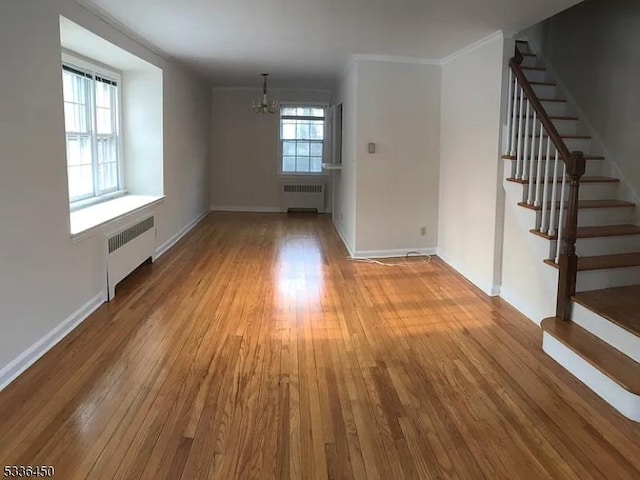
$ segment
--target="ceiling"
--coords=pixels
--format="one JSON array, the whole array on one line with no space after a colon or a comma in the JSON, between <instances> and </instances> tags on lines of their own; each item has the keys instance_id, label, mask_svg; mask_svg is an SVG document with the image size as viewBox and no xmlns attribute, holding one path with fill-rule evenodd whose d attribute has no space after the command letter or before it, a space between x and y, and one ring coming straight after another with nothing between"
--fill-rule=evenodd
<instances>
[{"instance_id":1,"label":"ceiling","mask_svg":"<svg viewBox=\"0 0 640 480\"><path fill-rule=\"evenodd\" d=\"M327 88L332 86L353 54L413 57L438 60L498 30L515 33L575 4L580 0L179 0L80 0L126 27L139 37L206 76L217 86L255 86L261 72L271 72L270 85L277 87Z\"/></svg>"}]
</instances>

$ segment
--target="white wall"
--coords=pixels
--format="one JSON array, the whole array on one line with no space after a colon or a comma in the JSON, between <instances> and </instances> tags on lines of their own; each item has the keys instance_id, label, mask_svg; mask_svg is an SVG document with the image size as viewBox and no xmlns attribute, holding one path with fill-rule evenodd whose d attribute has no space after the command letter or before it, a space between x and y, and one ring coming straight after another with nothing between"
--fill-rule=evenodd
<instances>
[{"instance_id":1,"label":"white wall","mask_svg":"<svg viewBox=\"0 0 640 480\"><path fill-rule=\"evenodd\" d=\"M443 259L488 294L496 294L500 281L500 241L502 224L501 149L500 145L502 85L504 68L504 40L502 34L497 34L446 62L442 67L441 142L438 251Z\"/></svg>"},{"instance_id":2,"label":"white wall","mask_svg":"<svg viewBox=\"0 0 640 480\"><path fill-rule=\"evenodd\" d=\"M208 161L210 100L208 87L189 73L144 48L70 0L34 1L8 0L0 3L0 65L0 73L0 385L8 366L21 354L73 316L83 306L91 307L103 298L105 287L105 272L102 264L103 238L91 237L76 244L72 243L69 231L69 211L66 172L60 50L59 15L63 15L106 39L163 69L164 176L166 200L157 213L158 245L168 242L209 207Z\"/></svg>"},{"instance_id":3,"label":"white wall","mask_svg":"<svg viewBox=\"0 0 640 480\"><path fill-rule=\"evenodd\" d=\"M215 208L234 208L252 210L279 210L279 184L278 168L279 118L277 114L264 116L255 114L251 108L252 104L261 94L261 86L254 89L214 89L211 104L212 113L211 136L212 165L211 176L211 205ZM331 92L314 90L282 90L272 89L269 95L282 103L291 102L331 102Z\"/></svg>"},{"instance_id":4,"label":"white wall","mask_svg":"<svg viewBox=\"0 0 640 480\"><path fill-rule=\"evenodd\" d=\"M161 70L157 71L146 69L130 70L123 73L122 118L124 170L125 189L130 193L142 195L160 195L164 194L163 165L162 91L163 78Z\"/></svg>"},{"instance_id":5,"label":"white wall","mask_svg":"<svg viewBox=\"0 0 640 480\"><path fill-rule=\"evenodd\" d=\"M398 254L407 250L430 250L434 252L437 243L440 123L440 66L391 62L365 61L358 64L357 106L357 183L356 250L365 257L368 252L393 252ZM376 143L376 154L368 154L369 142ZM426 227L426 235L421 235L421 227Z\"/></svg>"},{"instance_id":6,"label":"white wall","mask_svg":"<svg viewBox=\"0 0 640 480\"><path fill-rule=\"evenodd\" d=\"M356 158L357 136L357 104L358 64L354 63L341 79L336 94L335 104L343 103L342 136L342 169L332 173L334 194L333 217L335 225L348 249L350 254L354 254L356 242L356 178L357 171Z\"/></svg>"}]
</instances>

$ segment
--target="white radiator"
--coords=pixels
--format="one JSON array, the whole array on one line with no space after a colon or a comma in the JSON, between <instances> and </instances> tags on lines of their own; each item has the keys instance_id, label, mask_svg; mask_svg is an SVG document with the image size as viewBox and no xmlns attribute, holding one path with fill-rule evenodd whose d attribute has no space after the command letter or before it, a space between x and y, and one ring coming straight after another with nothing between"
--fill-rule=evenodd
<instances>
[{"instance_id":1,"label":"white radiator","mask_svg":"<svg viewBox=\"0 0 640 480\"><path fill-rule=\"evenodd\" d=\"M316 182L310 183L299 182L283 183L281 185L280 200L281 212L296 211L317 211L317 213L324 213L325 199L325 184L322 182Z\"/></svg>"},{"instance_id":2,"label":"white radiator","mask_svg":"<svg viewBox=\"0 0 640 480\"><path fill-rule=\"evenodd\" d=\"M154 257L156 239L154 217L150 216L107 238L107 278L108 300L112 300L115 296L116 285L148 259Z\"/></svg>"}]
</instances>

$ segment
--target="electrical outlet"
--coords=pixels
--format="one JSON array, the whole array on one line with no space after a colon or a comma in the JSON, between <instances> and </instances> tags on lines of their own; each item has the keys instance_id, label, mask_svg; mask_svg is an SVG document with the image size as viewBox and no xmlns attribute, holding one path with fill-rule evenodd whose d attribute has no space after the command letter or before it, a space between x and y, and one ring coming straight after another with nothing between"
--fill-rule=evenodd
<instances>
[{"instance_id":1,"label":"electrical outlet","mask_svg":"<svg viewBox=\"0 0 640 480\"><path fill-rule=\"evenodd\" d=\"M420 230L420 235L422 236L426 236L427 231L426 227L421 227Z\"/></svg>"}]
</instances>

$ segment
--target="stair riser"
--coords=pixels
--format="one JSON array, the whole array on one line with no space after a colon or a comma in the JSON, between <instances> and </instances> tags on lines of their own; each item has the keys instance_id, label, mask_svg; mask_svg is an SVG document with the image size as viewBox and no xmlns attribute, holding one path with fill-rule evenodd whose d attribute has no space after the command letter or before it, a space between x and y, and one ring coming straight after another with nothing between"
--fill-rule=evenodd
<instances>
[{"instance_id":1,"label":"stair riser","mask_svg":"<svg viewBox=\"0 0 640 480\"><path fill-rule=\"evenodd\" d=\"M640 338L587 308L577 302L573 302L572 321L576 323L591 333L631 358L640 363Z\"/></svg>"},{"instance_id":2,"label":"stair riser","mask_svg":"<svg viewBox=\"0 0 640 480\"><path fill-rule=\"evenodd\" d=\"M537 94L538 98L558 98L557 86L541 85L532 85L533 90Z\"/></svg>"},{"instance_id":3,"label":"stair riser","mask_svg":"<svg viewBox=\"0 0 640 480\"><path fill-rule=\"evenodd\" d=\"M629 419L640 422L640 396L632 394L563 344L548 333L543 332L543 350L552 358L587 386L608 403Z\"/></svg>"},{"instance_id":4,"label":"stair riser","mask_svg":"<svg viewBox=\"0 0 640 480\"><path fill-rule=\"evenodd\" d=\"M538 57L531 57L525 56L523 59L522 66L533 67L538 67L543 66L538 59Z\"/></svg>"},{"instance_id":5,"label":"stair riser","mask_svg":"<svg viewBox=\"0 0 640 480\"><path fill-rule=\"evenodd\" d=\"M598 226L609 225L630 224L633 212L632 208L622 208L606 208L580 209L578 213L578 226Z\"/></svg>"},{"instance_id":6,"label":"stair riser","mask_svg":"<svg viewBox=\"0 0 640 480\"><path fill-rule=\"evenodd\" d=\"M548 76L546 71L544 71L524 70L525 75L529 81L537 82L541 82L548 81Z\"/></svg>"},{"instance_id":7,"label":"stair riser","mask_svg":"<svg viewBox=\"0 0 640 480\"><path fill-rule=\"evenodd\" d=\"M566 102L541 102L546 111L549 116L566 116L571 114L567 105Z\"/></svg>"},{"instance_id":8,"label":"stair riser","mask_svg":"<svg viewBox=\"0 0 640 480\"><path fill-rule=\"evenodd\" d=\"M552 122L558 131L562 135L574 135L578 133L578 120L552 120Z\"/></svg>"},{"instance_id":9,"label":"stair riser","mask_svg":"<svg viewBox=\"0 0 640 480\"><path fill-rule=\"evenodd\" d=\"M585 183L580 186L579 195L580 200L598 200L617 197L618 187L618 183ZM523 185L523 200L521 201L527 202L529 189L531 185ZM561 182L556 187L556 197L559 201L561 190ZM549 199L553 194L553 186L549 184L548 191ZM542 190L540 190L539 200L542 201ZM532 188L536 189L536 184L534 183ZM538 188L542 189L543 185ZM534 191L534 199L535 197L535 189Z\"/></svg>"},{"instance_id":10,"label":"stair riser","mask_svg":"<svg viewBox=\"0 0 640 480\"><path fill-rule=\"evenodd\" d=\"M586 169L585 176L597 176L602 175L602 170L603 162L599 160L586 160ZM510 178L514 178L515 174L516 160L509 160L513 163ZM549 172L552 173L553 171L555 158L552 158L549 167ZM534 170L537 174L537 165L538 161L534 159ZM546 162L547 161L543 160L542 170L544 173L546 166ZM561 171L561 160L559 160L558 170ZM542 154L546 156L546 152Z\"/></svg>"},{"instance_id":11,"label":"stair riser","mask_svg":"<svg viewBox=\"0 0 640 480\"><path fill-rule=\"evenodd\" d=\"M600 226L609 225L628 224L631 222L632 208L604 208L580 209L578 213L578 226ZM536 224L531 227L534 228L539 227L542 215L542 211L536 211ZM560 209L556 209L555 222L556 229L558 225Z\"/></svg>"},{"instance_id":12,"label":"stair riser","mask_svg":"<svg viewBox=\"0 0 640 480\"><path fill-rule=\"evenodd\" d=\"M570 152L575 151L581 151L586 154L594 154L600 152L595 152L593 148L593 144L592 140L588 139L564 139L565 144Z\"/></svg>"},{"instance_id":13,"label":"stair riser","mask_svg":"<svg viewBox=\"0 0 640 480\"><path fill-rule=\"evenodd\" d=\"M607 237L587 238L581 238L577 239L576 248L578 256L595 256L613 254L633 253L638 251L640 244L640 235L630 235L628 236ZM553 240L551 246L552 251L555 251L557 241Z\"/></svg>"},{"instance_id":14,"label":"stair riser","mask_svg":"<svg viewBox=\"0 0 640 480\"><path fill-rule=\"evenodd\" d=\"M613 269L584 271L578 272L577 283L576 290L579 292L635 285L640 284L640 267L626 267Z\"/></svg>"},{"instance_id":15,"label":"stair riser","mask_svg":"<svg viewBox=\"0 0 640 480\"><path fill-rule=\"evenodd\" d=\"M564 138L563 140L569 151L582 151L585 155L593 153L592 148L592 139L584 139ZM540 143L539 131L537 129L534 136L530 133L529 137L526 137L529 143L526 146L527 153L533 152L536 157L538 155ZM543 154L546 154L547 137L543 136ZM553 145L551 147L551 154L554 155L555 151ZM525 145L523 142L522 150L524 156Z\"/></svg>"}]
</instances>

